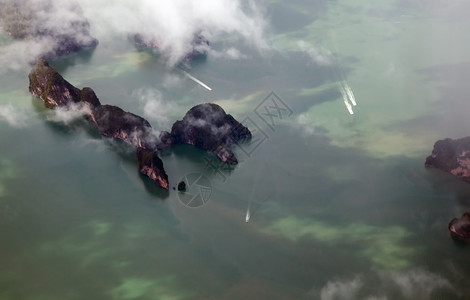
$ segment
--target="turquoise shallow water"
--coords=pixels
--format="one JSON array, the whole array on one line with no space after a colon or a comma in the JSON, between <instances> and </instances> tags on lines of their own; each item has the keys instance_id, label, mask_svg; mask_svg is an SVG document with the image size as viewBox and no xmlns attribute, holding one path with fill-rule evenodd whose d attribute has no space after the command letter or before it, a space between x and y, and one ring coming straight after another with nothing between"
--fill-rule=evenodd
<instances>
[{"instance_id":1,"label":"turquoise shallow water","mask_svg":"<svg viewBox=\"0 0 470 300\"><path fill-rule=\"evenodd\" d=\"M246 120L256 134L253 144L234 148L241 162L234 169L208 167L207 161L217 163L211 155L184 145L161 154L172 186L189 173L203 173L210 183L211 193L206 206L191 209L181 204L177 192L164 193L147 186L138 174L133 154L85 131L78 124L67 126L56 123L57 116L28 94L27 67L0 74L0 299L440 299L469 299L470 250L454 243L447 232L447 222L470 209L470 186L437 170L424 169L424 160L437 139L469 135L467 88L470 43L464 34L470 25L465 13L470 7L466 2L410 1L357 1L353 4L343 1L292 2L264 1L271 25L267 35L271 48L263 54L235 43L247 57L233 60L211 56L187 70L214 89L211 93L187 78L181 71L168 69L161 61L145 52L138 51L124 39L104 38L95 51L51 62L67 80L79 87L91 86L102 101L146 117L155 129L166 130L193 105L213 100L240 120ZM273 91L288 109L270 128L257 113L264 108L263 100ZM340 91L347 86L353 91L357 106L349 102L354 113L350 114ZM225 37L212 42L213 49L224 47ZM2 48L12 42L2 36Z\"/></svg>"}]
</instances>

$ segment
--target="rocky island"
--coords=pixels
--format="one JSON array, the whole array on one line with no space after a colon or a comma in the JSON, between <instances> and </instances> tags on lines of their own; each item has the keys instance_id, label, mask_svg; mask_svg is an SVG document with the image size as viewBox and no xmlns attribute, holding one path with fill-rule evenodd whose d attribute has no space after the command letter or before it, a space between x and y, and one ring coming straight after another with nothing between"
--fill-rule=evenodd
<instances>
[{"instance_id":1,"label":"rocky island","mask_svg":"<svg viewBox=\"0 0 470 300\"><path fill-rule=\"evenodd\" d=\"M70 110L79 111L85 120L103 136L121 141L135 147L138 162L139 172L147 177L158 186L168 190L168 177L164 169L162 161L158 155L158 150L179 144L189 144L215 154L220 160L229 164L237 164L238 161L230 146L243 139L251 138L251 131L226 112L219 105L211 103L199 104L190 109L182 119L174 123L170 132L163 131L160 136L156 136L149 122L140 116L127 112L116 106L101 104L93 89L86 87L78 89L67 81L43 59L40 59L29 73L29 90L31 94L42 100L46 107L53 109L58 107Z\"/></svg>"},{"instance_id":2,"label":"rocky island","mask_svg":"<svg viewBox=\"0 0 470 300\"><path fill-rule=\"evenodd\" d=\"M226 114L224 110L219 105L212 103L206 103L195 106L188 111L182 120L176 121L173 125L170 133L162 133L162 142L166 144L187 144L192 145L209 152L213 153L222 161L231 164L237 164L238 160L230 147L234 143L243 139L248 139L252 137L251 133L248 128L243 125L233 118L230 114Z\"/></svg>"},{"instance_id":3,"label":"rocky island","mask_svg":"<svg viewBox=\"0 0 470 300\"><path fill-rule=\"evenodd\" d=\"M78 89L68 82L48 64L45 60L41 59L32 69L29 75L30 84L29 89L32 94L42 100L47 108L52 108L61 107L72 110L79 110L85 119L89 120L91 125L95 127L103 136L115 139L120 140L137 148L137 157L139 165L139 171L148 177L157 185L168 190L168 177L163 167L163 163L157 154L158 148L158 138L152 134L152 129L148 121L134 114L127 112L116 106L108 105L102 105L93 90L89 88Z\"/></svg>"},{"instance_id":4,"label":"rocky island","mask_svg":"<svg viewBox=\"0 0 470 300\"><path fill-rule=\"evenodd\" d=\"M190 62L197 59L204 59L207 55L209 48L210 42L201 34L195 34L192 40L189 48L187 53L185 53L182 59L185 62ZM129 36L129 37L133 42L136 47L142 49L147 49L151 51L156 54L158 54L162 51L160 43L156 37L146 35L146 34L137 33Z\"/></svg>"},{"instance_id":5,"label":"rocky island","mask_svg":"<svg viewBox=\"0 0 470 300\"><path fill-rule=\"evenodd\" d=\"M470 212L467 212L463 214L461 218L455 218L450 222L448 227L452 237L454 240L462 242L470 242Z\"/></svg>"},{"instance_id":6,"label":"rocky island","mask_svg":"<svg viewBox=\"0 0 470 300\"><path fill-rule=\"evenodd\" d=\"M17 0L2 0L0 3L0 24L5 32L16 39L25 40L31 40L39 43L43 49L42 53L37 57L32 58L34 64L38 58L50 59L76 52L83 49L93 49L98 43L97 39L93 38L90 34L90 25L78 3L74 1L61 2L59 6L56 2L49 0L39 1Z\"/></svg>"},{"instance_id":7,"label":"rocky island","mask_svg":"<svg viewBox=\"0 0 470 300\"><path fill-rule=\"evenodd\" d=\"M461 179L466 182L470 183L470 137L465 137L460 139L451 139L449 138L437 141L434 145L431 155L426 158L425 165L427 167L437 168L453 175ZM470 242L470 212L465 212L461 218L454 218L449 224L448 228L453 239L459 241L465 241Z\"/></svg>"},{"instance_id":8,"label":"rocky island","mask_svg":"<svg viewBox=\"0 0 470 300\"><path fill-rule=\"evenodd\" d=\"M459 139L446 139L437 141L435 144L431 155L426 158L425 165L427 167L437 168L449 173L465 181L470 183L470 137L466 137Z\"/></svg>"}]
</instances>

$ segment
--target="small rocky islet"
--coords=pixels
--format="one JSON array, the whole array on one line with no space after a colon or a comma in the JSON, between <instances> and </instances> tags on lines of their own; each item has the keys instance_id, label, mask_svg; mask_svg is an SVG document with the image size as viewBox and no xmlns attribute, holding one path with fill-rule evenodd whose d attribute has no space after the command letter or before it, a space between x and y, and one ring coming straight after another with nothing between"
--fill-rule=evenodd
<instances>
[{"instance_id":1,"label":"small rocky islet","mask_svg":"<svg viewBox=\"0 0 470 300\"><path fill-rule=\"evenodd\" d=\"M200 59L205 59L207 56L210 44L209 40L205 38L203 34L199 33L194 35L188 48L189 49L182 58L182 62L189 62ZM162 50L160 43L156 37L152 36L148 36L142 33L129 34L129 38L134 44L138 49L149 50L156 54L160 54Z\"/></svg>"},{"instance_id":2,"label":"small rocky islet","mask_svg":"<svg viewBox=\"0 0 470 300\"><path fill-rule=\"evenodd\" d=\"M428 168L436 168L451 174L470 184L470 136L458 139L451 139L449 138L437 141L434 145L431 155L426 158L425 165ZM452 237L453 238L458 241L470 242L470 212L465 212L461 218L455 218L450 222L448 227Z\"/></svg>"},{"instance_id":3,"label":"small rocky islet","mask_svg":"<svg viewBox=\"0 0 470 300\"><path fill-rule=\"evenodd\" d=\"M214 154L222 161L231 164L237 164L238 160L229 146L242 139L251 138L251 132L218 105L213 103L205 103L197 105L190 109L182 119L174 123L170 132L164 131L157 137L148 121L139 116L112 105L102 105L93 90L87 86L81 89L75 87L67 81L43 59L40 59L29 73L29 91L36 97L41 99L46 107L52 109L59 107L67 109L79 110L83 116L102 136L119 140L135 147L138 162L139 172L147 177L156 185L164 189L169 190L168 176L164 169L163 163L158 154L159 150L179 144L187 144L192 145Z\"/></svg>"}]
</instances>

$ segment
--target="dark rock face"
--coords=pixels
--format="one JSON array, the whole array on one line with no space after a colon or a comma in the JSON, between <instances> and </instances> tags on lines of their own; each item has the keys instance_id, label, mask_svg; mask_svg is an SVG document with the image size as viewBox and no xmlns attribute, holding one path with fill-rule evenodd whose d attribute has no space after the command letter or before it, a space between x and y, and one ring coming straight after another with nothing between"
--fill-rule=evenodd
<instances>
[{"instance_id":1,"label":"dark rock face","mask_svg":"<svg viewBox=\"0 0 470 300\"><path fill-rule=\"evenodd\" d=\"M156 152L147 150L142 148L137 148L137 156L139 167L139 172L152 180L156 185L161 187L167 190L169 189L168 177L163 167L163 162L158 156Z\"/></svg>"},{"instance_id":2,"label":"dark rock face","mask_svg":"<svg viewBox=\"0 0 470 300\"><path fill-rule=\"evenodd\" d=\"M51 67L47 63L45 60L41 59L32 69L29 75L29 91L35 96L43 100L46 107L51 108L69 106L74 103L80 103L88 105L91 108L100 106L100 102L94 92L91 88L84 88L81 90L75 87L67 81Z\"/></svg>"},{"instance_id":3,"label":"dark rock face","mask_svg":"<svg viewBox=\"0 0 470 300\"><path fill-rule=\"evenodd\" d=\"M452 238L458 241L465 242L470 242L470 212L467 212L463 214L461 218L455 218L450 222L448 227L451 234Z\"/></svg>"},{"instance_id":4,"label":"dark rock face","mask_svg":"<svg viewBox=\"0 0 470 300\"><path fill-rule=\"evenodd\" d=\"M0 21L3 29L15 39L32 40L36 40L45 46L49 49L42 53L41 58L51 59L78 51L84 49L93 49L99 42L90 35L90 26L82 11L80 6L75 2L64 2L59 4L49 0L4 0L0 2Z\"/></svg>"},{"instance_id":5,"label":"dark rock face","mask_svg":"<svg viewBox=\"0 0 470 300\"><path fill-rule=\"evenodd\" d=\"M438 141L435 144L431 155L426 158L425 167L434 167L442 170L460 178L466 182L470 182L470 137L453 140L454 139L446 139Z\"/></svg>"},{"instance_id":6,"label":"dark rock face","mask_svg":"<svg viewBox=\"0 0 470 300\"><path fill-rule=\"evenodd\" d=\"M141 117L131 113L123 111L122 109L116 106L108 105L102 105L94 108L92 115L93 115L92 119L99 131L104 136L119 139L131 145L149 150L155 150L158 139L152 133L152 129L148 121Z\"/></svg>"},{"instance_id":7,"label":"dark rock face","mask_svg":"<svg viewBox=\"0 0 470 300\"><path fill-rule=\"evenodd\" d=\"M186 183L184 181L180 181L177 186L178 191L186 191Z\"/></svg>"},{"instance_id":8,"label":"dark rock face","mask_svg":"<svg viewBox=\"0 0 470 300\"><path fill-rule=\"evenodd\" d=\"M191 46L188 52L183 56L183 61L188 62L198 59L202 59L206 57L209 49L209 41L201 34L196 34L191 42ZM161 53L160 44L156 38L152 37L148 37L142 34L135 34L130 36L134 43L136 47L147 49L151 50L156 53Z\"/></svg>"},{"instance_id":9,"label":"dark rock face","mask_svg":"<svg viewBox=\"0 0 470 300\"><path fill-rule=\"evenodd\" d=\"M222 161L231 164L237 164L238 160L233 152L229 147L234 143L242 139L251 138L251 133L248 128L244 126L233 118L230 114L226 114L224 110L219 105L211 103L206 103L195 106L188 111L182 120L175 122L172 127L170 135L165 135L171 139L171 144L189 144L213 153ZM167 142L163 137L162 142Z\"/></svg>"}]
</instances>

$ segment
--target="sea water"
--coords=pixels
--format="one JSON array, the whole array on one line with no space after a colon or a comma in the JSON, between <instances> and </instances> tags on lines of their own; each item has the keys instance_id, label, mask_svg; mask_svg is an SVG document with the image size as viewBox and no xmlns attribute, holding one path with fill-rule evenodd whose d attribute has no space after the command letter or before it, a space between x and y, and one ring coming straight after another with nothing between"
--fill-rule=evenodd
<instances>
[{"instance_id":1,"label":"sea water","mask_svg":"<svg viewBox=\"0 0 470 300\"><path fill-rule=\"evenodd\" d=\"M470 210L470 186L443 172L424 168L424 161L436 140L470 135L468 91L470 41L464 37L470 26L466 13L470 7L465 1L315 1L297 1L263 1L271 25L267 33L270 48L261 53L239 44L245 56L234 60L209 55L207 59L169 69L157 56L134 48L125 37L100 37L101 44L91 53L81 53L50 62L75 87L91 86L103 104L112 104L147 118L155 130L167 130L195 104L214 101L252 130L254 139L233 147L241 163L233 168L221 165L214 156L190 146L177 146L161 154L172 188L181 178L189 182L189 197L172 189L167 193L152 187L139 173L133 152L85 130L81 125L47 109L28 93L28 67L0 73L0 299L446 299L469 298L470 248L452 242L447 229L448 221ZM213 50L221 50L227 37L212 41ZM187 76L185 72L210 87L211 92ZM14 42L2 35L2 48Z\"/></svg>"}]
</instances>

